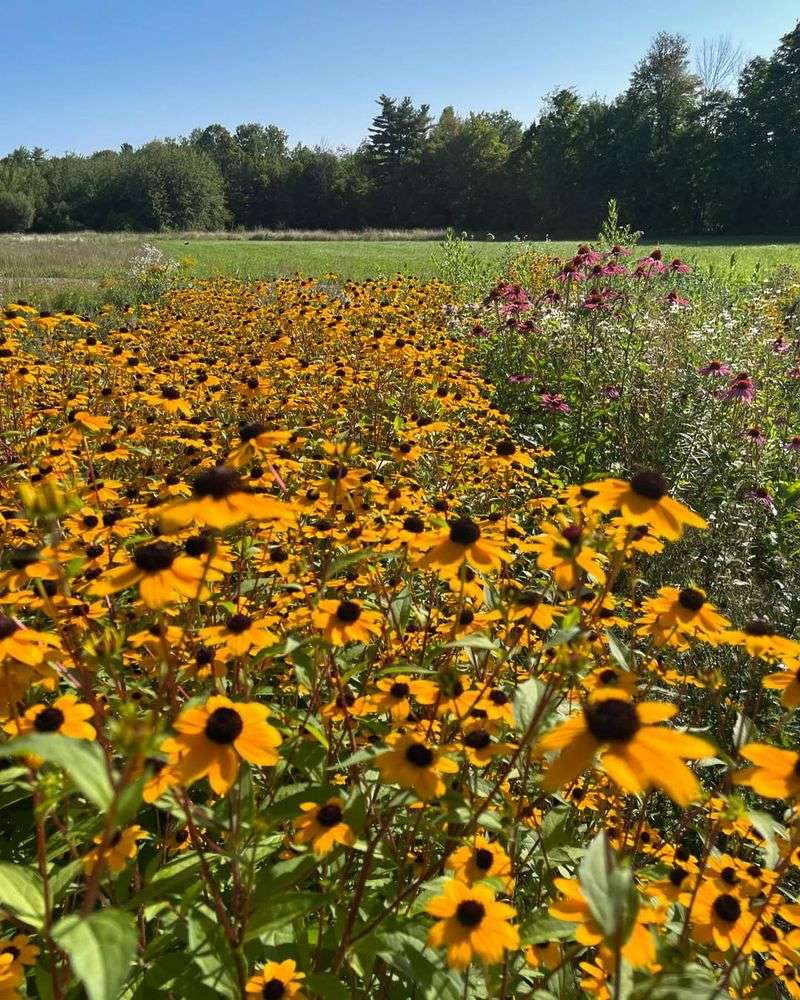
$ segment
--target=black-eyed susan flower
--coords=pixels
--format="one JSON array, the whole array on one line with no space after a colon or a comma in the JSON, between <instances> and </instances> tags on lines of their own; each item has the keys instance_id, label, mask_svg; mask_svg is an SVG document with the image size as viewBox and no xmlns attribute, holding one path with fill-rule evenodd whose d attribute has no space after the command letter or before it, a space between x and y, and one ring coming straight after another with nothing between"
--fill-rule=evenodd
<instances>
[{"instance_id":1,"label":"black-eyed susan flower","mask_svg":"<svg viewBox=\"0 0 800 1000\"><path fill-rule=\"evenodd\" d=\"M656 598L645 599L642 606L642 615L637 621L639 633L652 636L656 645L673 644L677 645L684 644L687 638L701 640L713 645L722 642L726 632L730 627L730 622L720 614L708 601L705 592L696 588L661 587Z\"/></svg>"},{"instance_id":2,"label":"black-eyed susan flower","mask_svg":"<svg viewBox=\"0 0 800 1000\"><path fill-rule=\"evenodd\" d=\"M295 960L288 959L282 962L270 961L249 979L246 985L246 993L248 997L257 997L266 1000L307 1000L306 995L301 990L301 981L305 978L305 974L297 971Z\"/></svg>"},{"instance_id":3,"label":"black-eyed susan flower","mask_svg":"<svg viewBox=\"0 0 800 1000\"><path fill-rule=\"evenodd\" d=\"M584 484L581 488L584 494L593 494L584 502L587 509L609 513L618 509L623 521L634 526L645 525L657 535L674 541L681 537L685 526L707 528L707 522L687 507L669 496L667 482L659 473L651 471L639 471L628 481L612 478Z\"/></svg>"},{"instance_id":4,"label":"black-eyed susan flower","mask_svg":"<svg viewBox=\"0 0 800 1000\"><path fill-rule=\"evenodd\" d=\"M87 853L83 860L83 866L86 873L91 874L98 864L116 874L122 871L131 859L137 856L139 841L148 839L150 835L137 824L114 831L103 847L104 836L99 835L94 838L95 847Z\"/></svg>"},{"instance_id":5,"label":"black-eyed susan flower","mask_svg":"<svg viewBox=\"0 0 800 1000\"><path fill-rule=\"evenodd\" d=\"M223 625L211 626L201 630L200 635L204 642L216 647L221 647L231 655L238 656L249 654L253 655L276 644L278 638L269 628L265 620L240 612L229 616Z\"/></svg>"},{"instance_id":6,"label":"black-eyed susan flower","mask_svg":"<svg viewBox=\"0 0 800 1000\"><path fill-rule=\"evenodd\" d=\"M388 712L395 722L405 722L412 712L410 699L415 698L426 704L432 704L436 696L437 686L431 681L423 679L415 679L405 674L397 674L384 677L377 682L375 691L358 700L353 707L353 714L360 715L364 714Z\"/></svg>"},{"instance_id":7,"label":"black-eyed susan flower","mask_svg":"<svg viewBox=\"0 0 800 1000\"><path fill-rule=\"evenodd\" d=\"M445 749L430 744L422 733L395 733L386 738L391 749L378 755L374 762L384 782L397 784L404 789L413 790L420 799L427 800L444 794L446 787L442 775L458 772L458 765L445 755Z\"/></svg>"},{"instance_id":8,"label":"black-eyed susan flower","mask_svg":"<svg viewBox=\"0 0 800 1000\"><path fill-rule=\"evenodd\" d=\"M472 843L460 847L447 857L446 867L452 869L455 877L471 885L490 877L500 879L506 891L511 891L513 884L510 859L498 841L491 841L484 835L478 834Z\"/></svg>"},{"instance_id":9,"label":"black-eyed susan flower","mask_svg":"<svg viewBox=\"0 0 800 1000\"><path fill-rule=\"evenodd\" d=\"M499 545L484 536L479 525L470 518L462 517L450 522L446 530L429 536L427 541L431 548L416 562L420 567L440 570L446 577L458 570L465 561L479 571L499 570L504 561L509 561L510 557Z\"/></svg>"},{"instance_id":10,"label":"black-eyed susan flower","mask_svg":"<svg viewBox=\"0 0 800 1000\"><path fill-rule=\"evenodd\" d=\"M22 933L18 933L9 938L0 939L0 956L10 955L14 964L18 966L35 966L40 949L33 943L28 935Z\"/></svg>"},{"instance_id":11,"label":"black-eyed susan flower","mask_svg":"<svg viewBox=\"0 0 800 1000\"><path fill-rule=\"evenodd\" d=\"M800 753L793 750L785 750L767 744L749 743L740 748L740 755L756 766L733 774L734 783L748 786L764 797L778 799L795 799L800 791Z\"/></svg>"},{"instance_id":12,"label":"black-eyed susan flower","mask_svg":"<svg viewBox=\"0 0 800 1000\"><path fill-rule=\"evenodd\" d=\"M203 584L204 571L201 562L180 553L176 547L164 541L156 541L138 545L133 551L131 561L125 565L106 573L93 584L93 592L99 595L111 595L138 584L141 601L149 608L158 609L172 602L180 602L192 599L204 599L208 593Z\"/></svg>"},{"instance_id":13,"label":"black-eyed susan flower","mask_svg":"<svg viewBox=\"0 0 800 1000\"><path fill-rule=\"evenodd\" d=\"M186 709L175 722L177 737L170 737L161 744L161 749L168 754L169 775L178 783L186 787L207 776L213 790L218 794L224 794L236 780L241 759L257 766L272 766L278 762L278 748L282 741L279 732L266 721L269 712L266 706L253 702L235 702L222 695L211 696L203 707Z\"/></svg>"},{"instance_id":14,"label":"black-eyed susan flower","mask_svg":"<svg viewBox=\"0 0 800 1000\"><path fill-rule=\"evenodd\" d=\"M311 844L314 853L318 858L326 855L338 844L349 847L356 843L356 834L343 818L343 800L338 797L331 797L323 804L308 802L301 805L303 815L295 821L296 832L295 843L302 844Z\"/></svg>"},{"instance_id":15,"label":"black-eyed susan flower","mask_svg":"<svg viewBox=\"0 0 800 1000\"><path fill-rule=\"evenodd\" d=\"M531 547L537 554L537 564L539 568L549 572L560 590L574 590L578 585L584 573L599 583L605 582L605 574L599 554L584 542L584 531L578 524L569 524L563 527L545 522L542 526L542 533L534 538Z\"/></svg>"},{"instance_id":16,"label":"black-eyed susan flower","mask_svg":"<svg viewBox=\"0 0 800 1000\"><path fill-rule=\"evenodd\" d=\"M525 953L526 962L532 968L541 968L552 971L562 964L564 953L560 942L546 939L542 939L527 946Z\"/></svg>"},{"instance_id":17,"label":"black-eyed susan flower","mask_svg":"<svg viewBox=\"0 0 800 1000\"><path fill-rule=\"evenodd\" d=\"M781 636L769 622L762 619L757 619L749 622L739 630L733 630L726 633L725 642L735 645L742 645L751 656L770 660L779 659L795 659L800 658L800 642Z\"/></svg>"},{"instance_id":18,"label":"black-eyed susan flower","mask_svg":"<svg viewBox=\"0 0 800 1000\"><path fill-rule=\"evenodd\" d=\"M6 724L4 729L13 735L31 732L46 733L55 733L75 739L92 740L96 739L96 729L87 721L95 714L92 706L78 702L76 695L68 694L58 698L50 705L38 704L27 709L23 716Z\"/></svg>"},{"instance_id":19,"label":"black-eyed susan flower","mask_svg":"<svg viewBox=\"0 0 800 1000\"><path fill-rule=\"evenodd\" d=\"M441 895L432 899L426 908L426 912L438 920L430 930L427 939L428 946L435 948L446 948L447 965L464 970L475 957L488 965L501 963L506 952L519 948L519 933L511 923L516 914L514 908L496 900L494 891L480 884L470 886L456 878L444 883Z\"/></svg>"},{"instance_id":20,"label":"black-eyed susan flower","mask_svg":"<svg viewBox=\"0 0 800 1000\"><path fill-rule=\"evenodd\" d=\"M223 465L217 465L197 475L192 484L193 498L179 501L162 512L162 529L169 533L193 523L223 530L249 519L285 525L293 524L295 518L291 506L271 497L250 492L236 470Z\"/></svg>"},{"instance_id":21,"label":"black-eyed susan flower","mask_svg":"<svg viewBox=\"0 0 800 1000\"><path fill-rule=\"evenodd\" d=\"M780 701L783 706L790 709L800 705L800 661L792 661L784 665L788 668L765 676L761 681L764 688L781 692Z\"/></svg>"},{"instance_id":22,"label":"black-eyed susan flower","mask_svg":"<svg viewBox=\"0 0 800 1000\"><path fill-rule=\"evenodd\" d=\"M677 712L676 706L660 702L643 702L635 705L628 693L618 687L595 690L583 709L540 738L536 748L541 752L560 750L558 758L551 764L543 779L543 787L550 792L573 780L592 763L596 754L600 753L599 765L614 782L627 791L638 794L652 788L659 788L684 807L699 797L701 787L683 760L710 756L714 748L706 741L690 734L654 725L672 718Z\"/></svg>"},{"instance_id":23,"label":"black-eyed susan flower","mask_svg":"<svg viewBox=\"0 0 800 1000\"><path fill-rule=\"evenodd\" d=\"M732 887L726 885L715 879L708 879L702 882L694 900L691 912L692 934L697 941L711 943L724 954L731 948L741 948L752 926L752 919L748 914L748 901Z\"/></svg>"},{"instance_id":24,"label":"black-eyed susan flower","mask_svg":"<svg viewBox=\"0 0 800 1000\"><path fill-rule=\"evenodd\" d=\"M312 617L313 625L321 630L326 641L335 646L342 646L352 642L368 643L376 635L380 633L382 626L382 620L380 615L363 607L359 602L348 599L326 599L320 601Z\"/></svg>"},{"instance_id":25,"label":"black-eyed susan flower","mask_svg":"<svg viewBox=\"0 0 800 1000\"><path fill-rule=\"evenodd\" d=\"M30 666L35 666L42 663L48 651L59 648L61 643L57 636L27 628L14 619L5 615L0 614L0 662L9 661L14 661Z\"/></svg>"}]
</instances>

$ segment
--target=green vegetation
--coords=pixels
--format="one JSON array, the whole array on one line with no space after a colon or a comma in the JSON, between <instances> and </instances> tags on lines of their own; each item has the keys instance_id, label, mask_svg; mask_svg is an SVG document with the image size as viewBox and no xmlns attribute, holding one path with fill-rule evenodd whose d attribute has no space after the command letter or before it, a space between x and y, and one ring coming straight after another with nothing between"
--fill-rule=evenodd
<instances>
[{"instance_id":1,"label":"green vegetation","mask_svg":"<svg viewBox=\"0 0 800 1000\"><path fill-rule=\"evenodd\" d=\"M331 229L446 227L505 237L560 236L591 231L612 196L618 199L622 218L649 233L796 233L800 211L800 162L797 156L797 109L800 104L800 23L782 39L771 57L751 59L738 74L739 58L710 58L694 72L687 39L661 31L633 69L626 89L613 99L581 98L569 85L552 90L534 121L523 122L502 108L459 116L450 105L433 114L429 105L382 94L367 137L353 151L290 146L287 134L276 124L243 123L231 130L217 123L194 129L189 135L80 156L49 157L43 149L18 148L0 159L0 231L126 230L143 232L194 229L318 228Z\"/></svg>"},{"instance_id":2,"label":"green vegetation","mask_svg":"<svg viewBox=\"0 0 800 1000\"><path fill-rule=\"evenodd\" d=\"M187 261L183 274L199 277L223 276L250 278L285 276L298 272L316 276L332 272L345 279L387 276L400 272L420 278L453 277L443 270L440 245L430 240L280 240L203 238L195 233L192 238L90 233L32 237L0 237L0 299L24 298L44 308L60 307L88 311L107 301L121 303L134 297L131 281L132 263L147 241L176 261ZM800 243L699 240L661 243L665 257L679 256L698 268L741 281L769 274L778 266L800 267ZM525 247L521 243L496 241L460 244L488 282L495 279L505 261ZM572 254L579 240L526 244L554 256L566 257ZM653 244L646 241L641 246L643 256Z\"/></svg>"}]
</instances>

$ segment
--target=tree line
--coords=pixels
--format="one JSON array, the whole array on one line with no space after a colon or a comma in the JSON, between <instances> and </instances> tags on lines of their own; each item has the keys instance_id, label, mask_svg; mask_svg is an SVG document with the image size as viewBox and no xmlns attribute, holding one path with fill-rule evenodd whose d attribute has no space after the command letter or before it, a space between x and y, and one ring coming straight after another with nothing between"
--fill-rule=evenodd
<instances>
[{"instance_id":1,"label":"tree line","mask_svg":"<svg viewBox=\"0 0 800 1000\"><path fill-rule=\"evenodd\" d=\"M550 92L537 120L526 126L506 111L459 114L447 106L435 120L428 105L382 95L367 138L354 150L289 145L286 133L275 125L241 124L232 131L216 123L179 138L80 155L48 156L44 150L20 148L0 159L0 231L21 231L297 228L443 227L521 235L573 235L587 232L602 216L610 196L617 199L622 217L637 228L660 233L786 233L800 225L800 21L770 56L740 62L737 49L725 40L707 44L693 57L685 37L660 32L633 70L626 90L614 99L581 98L571 87Z\"/></svg>"}]
</instances>

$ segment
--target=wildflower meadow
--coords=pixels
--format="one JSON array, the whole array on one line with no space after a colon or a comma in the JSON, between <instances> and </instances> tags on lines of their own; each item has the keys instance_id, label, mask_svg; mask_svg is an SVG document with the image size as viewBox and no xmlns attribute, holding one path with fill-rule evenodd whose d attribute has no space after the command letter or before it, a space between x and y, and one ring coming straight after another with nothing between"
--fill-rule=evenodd
<instances>
[{"instance_id":1,"label":"wildflower meadow","mask_svg":"<svg viewBox=\"0 0 800 1000\"><path fill-rule=\"evenodd\" d=\"M447 280L194 280L149 249L140 260L150 300L85 316L6 301L0 323L0 998L209 998L640 1000L800 997L800 751L796 710L800 702L800 517L800 277L788 270L736 281L632 244L630 233L615 231L564 260L520 244L485 285L463 246L442 250L458 263Z\"/></svg>"}]
</instances>

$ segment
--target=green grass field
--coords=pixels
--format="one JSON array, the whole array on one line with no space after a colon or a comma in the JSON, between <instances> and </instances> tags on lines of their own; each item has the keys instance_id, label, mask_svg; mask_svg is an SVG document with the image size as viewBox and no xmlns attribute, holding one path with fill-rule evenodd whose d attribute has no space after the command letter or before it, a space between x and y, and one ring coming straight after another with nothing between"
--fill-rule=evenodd
<instances>
[{"instance_id":1,"label":"green grass field","mask_svg":"<svg viewBox=\"0 0 800 1000\"><path fill-rule=\"evenodd\" d=\"M390 275L400 271L424 278L435 277L434 254L438 245L429 241L345 241L339 242L192 240L156 239L157 243L175 257L191 256L196 260L198 273L205 275L222 274L244 277L278 276L300 272L315 275L333 272L343 277L359 279ZM679 256L695 264L725 270L732 266L741 273L751 273L757 266L766 272L781 264L800 266L800 244L734 243L697 242L663 243L664 255ZM471 244L478 254L490 261L500 261L521 246L517 243L501 242ZM557 256L569 256L575 252L578 241L532 243L536 248ZM644 244L642 251L644 255L655 244Z\"/></svg>"},{"instance_id":2,"label":"green grass field","mask_svg":"<svg viewBox=\"0 0 800 1000\"><path fill-rule=\"evenodd\" d=\"M203 278L219 275L246 278L260 278L303 273L315 276L332 272L344 278L380 277L402 272L422 278L437 277L435 258L439 245L434 240L356 240L264 240L241 238L206 238L195 233L188 239L174 236L88 233L51 236L0 236L0 302L23 297L45 308L71 307L84 312L113 297L111 288L124 297L130 262L145 242L154 243L175 259L193 258L192 273ZM765 275L781 264L800 268L800 243L769 243L762 240L715 240L706 238L661 244L666 257L679 256L697 266L746 280L756 274ZM522 247L521 243L496 241L469 244L480 258L497 265ZM556 256L570 256L580 241L532 242L535 247ZM657 242L646 240L641 247L642 256Z\"/></svg>"}]
</instances>

